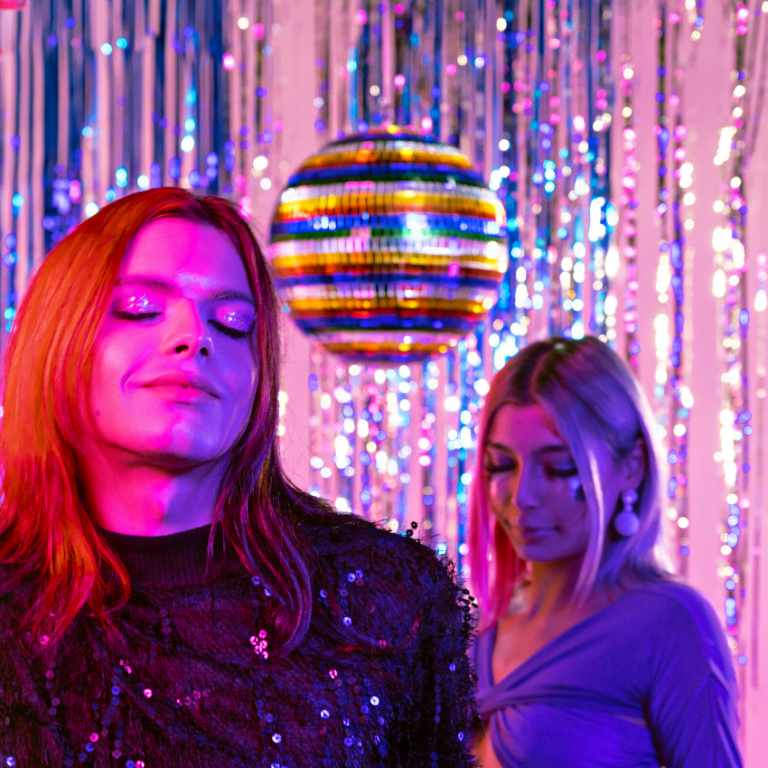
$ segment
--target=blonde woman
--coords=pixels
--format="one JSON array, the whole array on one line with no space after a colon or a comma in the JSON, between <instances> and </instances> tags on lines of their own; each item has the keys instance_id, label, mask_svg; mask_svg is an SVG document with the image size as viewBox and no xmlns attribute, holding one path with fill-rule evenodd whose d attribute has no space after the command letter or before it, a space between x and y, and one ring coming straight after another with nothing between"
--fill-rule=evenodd
<instances>
[{"instance_id":1,"label":"blonde woman","mask_svg":"<svg viewBox=\"0 0 768 768\"><path fill-rule=\"evenodd\" d=\"M485 768L628 768L705 768L741 766L737 745L736 686L731 657L714 611L698 593L672 579L660 553L662 482L650 411L634 376L616 354L596 339L571 340L555 338L527 346L498 373L491 387L481 423L479 448L470 510L471 580L482 613L475 653L483 730L475 749Z\"/></svg>"}]
</instances>

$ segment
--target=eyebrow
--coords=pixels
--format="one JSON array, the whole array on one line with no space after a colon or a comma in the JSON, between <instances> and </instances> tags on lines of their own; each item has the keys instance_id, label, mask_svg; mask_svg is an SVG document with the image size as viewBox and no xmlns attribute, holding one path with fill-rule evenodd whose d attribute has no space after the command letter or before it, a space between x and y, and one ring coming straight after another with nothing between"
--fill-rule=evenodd
<instances>
[{"instance_id":1,"label":"eyebrow","mask_svg":"<svg viewBox=\"0 0 768 768\"><path fill-rule=\"evenodd\" d=\"M177 286L170 282L163 279L138 275L134 276L128 276L117 279L116 286L135 284L154 289L166 293L176 292ZM256 302L250 294L232 289L224 289L215 293L210 296L210 300L216 301L229 300L241 301L249 304L255 308Z\"/></svg>"},{"instance_id":2,"label":"eyebrow","mask_svg":"<svg viewBox=\"0 0 768 768\"><path fill-rule=\"evenodd\" d=\"M551 445L545 446L535 451L535 455L545 455L555 453L570 452L567 446L563 444L553 444ZM512 449L507 446L494 442L490 442L486 444L485 448L491 448L505 453L509 455L515 453Z\"/></svg>"}]
</instances>

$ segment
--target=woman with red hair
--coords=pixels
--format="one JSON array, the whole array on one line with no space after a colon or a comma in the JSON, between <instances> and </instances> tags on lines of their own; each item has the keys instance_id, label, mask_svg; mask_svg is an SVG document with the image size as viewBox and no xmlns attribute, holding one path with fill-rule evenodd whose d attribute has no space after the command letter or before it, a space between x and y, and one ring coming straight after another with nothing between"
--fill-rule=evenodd
<instances>
[{"instance_id":1,"label":"woman with red hair","mask_svg":"<svg viewBox=\"0 0 768 768\"><path fill-rule=\"evenodd\" d=\"M662 476L650 410L631 370L608 346L594 338L578 340L555 338L527 345L494 377L482 417L470 512L471 580L481 610L480 631L474 650L479 683L478 704L485 730L476 748L485 768L739 768L735 675L725 636L711 607L695 590L673 580L662 549Z\"/></svg>"},{"instance_id":2,"label":"woman with red hair","mask_svg":"<svg viewBox=\"0 0 768 768\"><path fill-rule=\"evenodd\" d=\"M0 453L3 498L0 515L0 765L29 767L86 765L161 768L188 766L470 766L467 735L474 715L466 650L470 626L465 595L429 549L350 515L336 515L324 502L294 487L281 469L277 440L279 372L279 306L264 258L249 228L229 202L173 189L156 189L128 196L105 207L61 242L41 265L21 303L6 353Z\"/></svg>"}]
</instances>

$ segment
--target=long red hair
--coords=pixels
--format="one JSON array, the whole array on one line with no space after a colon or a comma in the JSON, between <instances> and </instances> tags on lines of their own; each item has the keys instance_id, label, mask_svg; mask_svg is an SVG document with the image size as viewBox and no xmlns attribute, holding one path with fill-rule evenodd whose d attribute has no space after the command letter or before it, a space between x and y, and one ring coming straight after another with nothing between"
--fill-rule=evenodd
<instances>
[{"instance_id":1,"label":"long red hair","mask_svg":"<svg viewBox=\"0 0 768 768\"><path fill-rule=\"evenodd\" d=\"M33 278L18 311L4 360L4 415L0 432L0 460L3 498L0 507L0 556L4 593L24 584L32 587L24 624L35 636L44 633L57 642L84 606L109 630L112 626L109 613L130 598L129 576L119 558L101 538L83 502L78 483L78 438L84 432L91 363L97 333L109 306L122 259L139 230L149 222L164 217L181 218L217 228L230 238L244 262L258 310L258 331L253 340L260 373L249 425L235 447L214 517L208 552L212 558L214 537L219 527L250 573L259 574L282 606L273 617L276 640L286 653L298 644L308 629L311 615L314 557L300 520L339 521L323 502L293 487L281 468L277 442L280 343L279 308L268 265L248 225L229 202L213 196L196 197L181 189L161 188L129 195L107 206L80 225L53 249Z\"/></svg>"}]
</instances>

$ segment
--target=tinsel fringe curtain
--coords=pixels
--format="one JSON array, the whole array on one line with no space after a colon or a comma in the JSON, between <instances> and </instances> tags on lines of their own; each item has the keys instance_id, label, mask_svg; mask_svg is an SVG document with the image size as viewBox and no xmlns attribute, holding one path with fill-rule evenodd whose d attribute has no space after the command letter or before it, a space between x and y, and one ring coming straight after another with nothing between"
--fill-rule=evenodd
<instances>
[{"instance_id":1,"label":"tinsel fringe curtain","mask_svg":"<svg viewBox=\"0 0 768 768\"><path fill-rule=\"evenodd\" d=\"M765 343L759 347L757 398L751 394L746 356L753 313L765 324L768 271L765 254L751 254L746 241L747 177L767 80L763 4L708 4L701 0L660 0L654 4L654 53L632 50L632 27L640 5L629 0L440 0L392 3L340 0L301 6L314 9L314 50L293 50L281 26L289 11L285 0L32 0L24 11L0 10L0 237L3 243L0 291L3 339L12 327L16 308L35 268L68 230L111 200L138 189L172 184L229 197L259 222L260 234L292 169L286 160L293 110L285 98L290 57L314 58L313 149L348 133L397 124L462 148L504 204L507 213L509 266L496 303L478 330L442 358L387 367L352 364L313 350L309 380L312 491L330 499L340 511L356 510L402 531L414 520L438 549L455 557L465 575L467 507L479 413L492 376L522 345L548 334L597 335L638 366L641 322L654 324L655 358L653 404L669 470L666 513L680 570L685 573L695 515L688 510L688 432L693 401L687 377L691 329L686 289L696 174L688 150L685 75L702 37L719 27L733 55L731 107L714 161L723 171L722 197L714 205L723 222L714 232L713 290L720 307L723 387L719 452L724 477L719 575L724 589L724 620L739 662L756 655L738 629L747 604L746 573L759 573L759 518L750 503L750 437L754 423L764 424ZM655 113L656 188L638 189L638 112ZM652 317L638 317L639 280L652 281L658 299ZM659 233L638 232L641 198L653 207ZM656 80L653 102L636 103L637 77ZM638 248L654 251L652 273L638 270ZM756 268L757 296L746 291L750 261ZM751 565L744 537L754 515Z\"/></svg>"}]
</instances>

